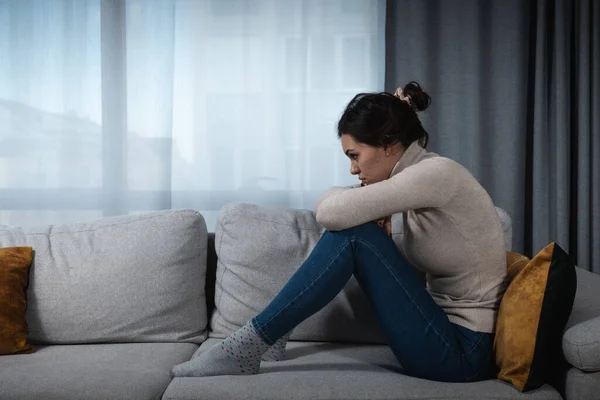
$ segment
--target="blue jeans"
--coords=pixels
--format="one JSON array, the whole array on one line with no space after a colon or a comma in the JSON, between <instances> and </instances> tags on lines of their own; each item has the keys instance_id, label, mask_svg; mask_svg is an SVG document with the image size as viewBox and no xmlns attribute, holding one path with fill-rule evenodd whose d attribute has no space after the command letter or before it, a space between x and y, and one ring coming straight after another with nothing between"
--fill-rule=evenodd
<instances>
[{"instance_id":1,"label":"blue jeans","mask_svg":"<svg viewBox=\"0 0 600 400\"><path fill-rule=\"evenodd\" d=\"M466 382L482 380L490 378L493 349L493 334L473 331L450 322L447 315L434 301L430 294L416 276L412 268L398 250L392 239L374 223L369 223L337 232L325 232L307 259L268 306L252 320L252 324L266 343L272 344L279 338L328 304L344 287L353 274L373 307L390 347L402 366L406 374L426 379L450 382Z\"/></svg>"}]
</instances>

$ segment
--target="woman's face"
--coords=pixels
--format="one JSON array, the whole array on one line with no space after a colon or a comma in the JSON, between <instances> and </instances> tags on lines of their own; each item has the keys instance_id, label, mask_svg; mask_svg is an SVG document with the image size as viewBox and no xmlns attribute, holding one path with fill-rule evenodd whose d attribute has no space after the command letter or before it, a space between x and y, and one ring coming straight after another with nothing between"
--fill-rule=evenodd
<instances>
[{"instance_id":1,"label":"woman's face","mask_svg":"<svg viewBox=\"0 0 600 400\"><path fill-rule=\"evenodd\" d=\"M398 160L400 155L395 149L389 148L385 151L383 147L375 147L355 141L351 135L346 134L342 134L341 139L342 147L344 152L349 158L351 163L350 172L353 175L357 175L361 182L365 185L376 183L387 179Z\"/></svg>"}]
</instances>

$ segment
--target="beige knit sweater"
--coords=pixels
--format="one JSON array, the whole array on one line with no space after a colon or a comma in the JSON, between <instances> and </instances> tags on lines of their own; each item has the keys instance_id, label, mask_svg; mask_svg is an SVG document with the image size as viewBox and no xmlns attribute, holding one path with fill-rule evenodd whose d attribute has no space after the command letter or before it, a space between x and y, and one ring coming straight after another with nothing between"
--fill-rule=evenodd
<instances>
[{"instance_id":1,"label":"beige knit sweater","mask_svg":"<svg viewBox=\"0 0 600 400\"><path fill-rule=\"evenodd\" d=\"M417 269L426 273L427 288L436 303L444 309L452 322L478 332L494 332L496 316L500 301L505 289L506 261L503 233L499 217L488 194L466 168L449 159L427 151L414 142L404 152L387 180L366 186L334 187L321 196L315 207L317 221L330 231L341 230L356 226L390 215L394 219L403 217L404 234L399 246L407 260Z\"/></svg>"}]
</instances>

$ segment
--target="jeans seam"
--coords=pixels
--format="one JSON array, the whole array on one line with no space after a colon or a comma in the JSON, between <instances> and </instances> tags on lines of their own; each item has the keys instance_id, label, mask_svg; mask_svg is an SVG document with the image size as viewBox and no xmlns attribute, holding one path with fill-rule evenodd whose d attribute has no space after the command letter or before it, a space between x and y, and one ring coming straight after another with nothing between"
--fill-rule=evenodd
<instances>
[{"instance_id":1,"label":"jeans seam","mask_svg":"<svg viewBox=\"0 0 600 400\"><path fill-rule=\"evenodd\" d=\"M485 334L481 333L478 338L476 342L472 345L468 352L464 353L463 352L462 358L467 360L466 361L470 364L471 364L470 359L469 361L468 356L476 350L479 346ZM480 365L475 372L474 372L466 378L466 381L471 381L471 379L480 373L483 368L486 368L486 364L482 365ZM488 363L489 365L489 361L488 359Z\"/></svg>"},{"instance_id":2,"label":"jeans seam","mask_svg":"<svg viewBox=\"0 0 600 400\"><path fill-rule=\"evenodd\" d=\"M488 357L487 362L479 366L476 371L466 378L466 381L471 381L473 377L474 377L480 373L484 368L489 368L489 365L490 361ZM469 363L470 365L470 362Z\"/></svg>"},{"instance_id":3,"label":"jeans seam","mask_svg":"<svg viewBox=\"0 0 600 400\"><path fill-rule=\"evenodd\" d=\"M260 325L256 324L255 329L270 341L272 341L270 337L264 333L263 327L268 324L282 312L286 309L308 290L313 287L322 275L325 274L339 255L350 243L348 240L335 254L331 259L328 265L322 270L320 274L309 283L299 294L289 301L286 305L282 307L270 318L264 324Z\"/></svg>"},{"instance_id":4,"label":"jeans seam","mask_svg":"<svg viewBox=\"0 0 600 400\"><path fill-rule=\"evenodd\" d=\"M463 356L467 356L471 354L479 345L484 335L485 334L480 334L477 340L476 341L467 352L463 353Z\"/></svg>"},{"instance_id":5,"label":"jeans seam","mask_svg":"<svg viewBox=\"0 0 600 400\"><path fill-rule=\"evenodd\" d=\"M465 381L469 382L470 381L477 375L481 372L480 371L485 367L482 365L472 374L465 379Z\"/></svg>"},{"instance_id":6,"label":"jeans seam","mask_svg":"<svg viewBox=\"0 0 600 400\"><path fill-rule=\"evenodd\" d=\"M395 280L405 293L415 307L419 312L423 318L427 321L428 325L435 333L438 338L447 346L456 350L458 350L445 340L445 339L435 328L414 299L409 292L397 277L393 270L390 266L385 258L378 252L376 248L369 243L365 241L360 238L355 238L355 239L368 247L380 260L387 270L391 273Z\"/></svg>"}]
</instances>

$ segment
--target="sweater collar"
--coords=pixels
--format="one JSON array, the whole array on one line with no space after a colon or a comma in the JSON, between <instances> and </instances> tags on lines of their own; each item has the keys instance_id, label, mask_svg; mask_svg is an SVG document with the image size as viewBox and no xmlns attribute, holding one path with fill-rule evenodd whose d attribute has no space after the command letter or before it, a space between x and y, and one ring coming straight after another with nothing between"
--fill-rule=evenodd
<instances>
[{"instance_id":1,"label":"sweater collar","mask_svg":"<svg viewBox=\"0 0 600 400\"><path fill-rule=\"evenodd\" d=\"M423 159L428 153L424 148L419 145L418 141L413 141L405 150L401 157L392 170L389 177L394 176L408 167L415 164Z\"/></svg>"}]
</instances>

